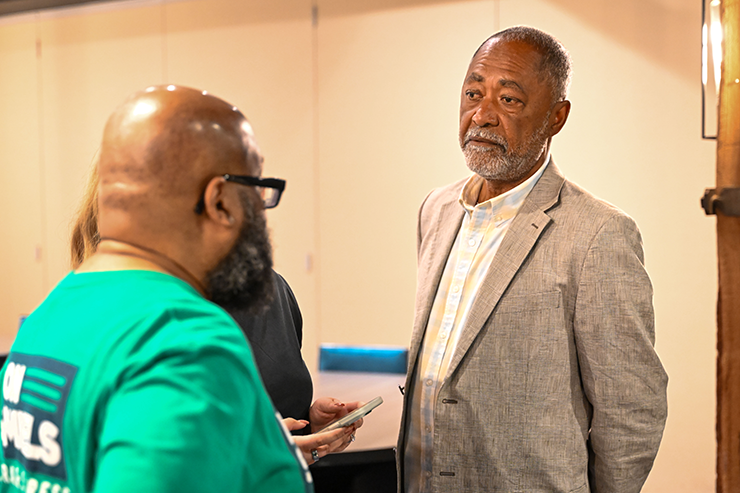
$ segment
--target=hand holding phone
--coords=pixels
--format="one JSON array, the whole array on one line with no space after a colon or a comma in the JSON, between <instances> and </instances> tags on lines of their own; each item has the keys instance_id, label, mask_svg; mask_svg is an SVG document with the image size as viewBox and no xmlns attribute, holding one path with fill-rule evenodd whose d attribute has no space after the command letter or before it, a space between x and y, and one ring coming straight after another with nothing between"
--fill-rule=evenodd
<instances>
[{"instance_id":1,"label":"hand holding phone","mask_svg":"<svg viewBox=\"0 0 740 493\"><path fill-rule=\"evenodd\" d=\"M382 397L378 396L359 408L353 411L341 418L331 423L319 431L321 432L330 431L343 427L349 426L365 416L378 406L383 403Z\"/></svg>"}]
</instances>

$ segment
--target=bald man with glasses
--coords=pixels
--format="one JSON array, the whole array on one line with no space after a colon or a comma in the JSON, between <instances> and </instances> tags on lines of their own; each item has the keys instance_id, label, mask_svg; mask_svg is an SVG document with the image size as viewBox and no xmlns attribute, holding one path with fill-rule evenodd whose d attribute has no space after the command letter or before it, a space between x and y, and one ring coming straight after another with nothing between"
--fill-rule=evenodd
<instances>
[{"instance_id":1,"label":"bald man with glasses","mask_svg":"<svg viewBox=\"0 0 740 493\"><path fill-rule=\"evenodd\" d=\"M263 209L277 206L285 181L261 178L262 157L247 119L233 106L202 91L176 86L158 86L136 93L115 110L106 125L100 152L97 208L100 240L96 251L60 282L20 329L2 373L3 420L0 426L3 450L0 491L212 492L228 491L313 492L305 460L276 414L259 376L248 345L238 326L222 307L238 306L258 310L268 302L274 289L271 252Z\"/></svg>"}]
</instances>

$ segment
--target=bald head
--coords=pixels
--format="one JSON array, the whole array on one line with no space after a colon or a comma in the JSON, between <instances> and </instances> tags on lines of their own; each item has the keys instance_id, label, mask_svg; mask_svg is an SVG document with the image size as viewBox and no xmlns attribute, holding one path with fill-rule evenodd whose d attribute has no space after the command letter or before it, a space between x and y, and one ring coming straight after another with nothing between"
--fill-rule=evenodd
<instances>
[{"instance_id":1,"label":"bald head","mask_svg":"<svg viewBox=\"0 0 740 493\"><path fill-rule=\"evenodd\" d=\"M106 124L100 155L100 236L110 236L134 242L157 231L172 233L174 229L192 229L197 219L192 212L210 179L223 173L260 175L261 159L251 128L245 117L233 106L202 91L176 86L155 86L135 94L116 109Z\"/></svg>"},{"instance_id":2,"label":"bald head","mask_svg":"<svg viewBox=\"0 0 740 493\"><path fill-rule=\"evenodd\" d=\"M237 300L254 293L270 286L264 279L270 275L271 251L265 225L262 199L254 186L245 186L227 181L224 174L260 177L262 158L248 121L235 107L202 91L177 86L158 86L136 93L115 110L106 124L99 157L98 226L101 240L96 254L79 267L83 270L100 270L139 267L163 270L184 279L215 300L219 286L212 285L224 276L218 276L224 261L239 266L238 279L222 290Z\"/></svg>"}]
</instances>

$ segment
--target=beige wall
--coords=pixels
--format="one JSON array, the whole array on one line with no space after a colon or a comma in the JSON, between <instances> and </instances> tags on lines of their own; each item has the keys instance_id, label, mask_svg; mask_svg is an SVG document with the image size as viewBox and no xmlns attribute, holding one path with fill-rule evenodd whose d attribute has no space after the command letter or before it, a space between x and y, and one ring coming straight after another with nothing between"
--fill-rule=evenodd
<instances>
[{"instance_id":1,"label":"beige wall","mask_svg":"<svg viewBox=\"0 0 740 493\"><path fill-rule=\"evenodd\" d=\"M9 347L21 313L28 313L66 272L68 231L106 117L127 94L155 83L172 82L206 89L238 105L252 121L266 158L265 173L289 180L283 203L267 215L276 249L276 266L294 288L305 318L304 356L313 366L319 342L407 345L412 317L415 280L415 223L417 206L430 189L468 174L456 142L459 87L470 56L482 40L499 28L524 22L554 33L571 51L575 66L570 120L553 144L553 157L570 178L633 215L642 228L649 271L655 286L658 349L671 378L669 389L670 416L663 444L645 493L707 493L714 490L714 383L716 263L713 219L704 216L697 203L704 188L714 184L714 143L700 140L699 39L700 10L694 0L497 0L466 1L414 0L318 0L318 24L312 24L311 0L211 0L168 2L154 0L95 4L89 7L0 18L0 253L3 257L0 281L0 349Z\"/></svg>"},{"instance_id":2,"label":"beige wall","mask_svg":"<svg viewBox=\"0 0 740 493\"><path fill-rule=\"evenodd\" d=\"M40 143L39 109L40 103L35 56L35 25L17 24L0 28L0 91L0 222L2 229L0 236L0 253L3 259L0 269L0 342L6 351L14 337L19 315L29 312L46 292L44 282L46 267L40 248L45 242L44 222L46 203L43 187L43 154Z\"/></svg>"}]
</instances>

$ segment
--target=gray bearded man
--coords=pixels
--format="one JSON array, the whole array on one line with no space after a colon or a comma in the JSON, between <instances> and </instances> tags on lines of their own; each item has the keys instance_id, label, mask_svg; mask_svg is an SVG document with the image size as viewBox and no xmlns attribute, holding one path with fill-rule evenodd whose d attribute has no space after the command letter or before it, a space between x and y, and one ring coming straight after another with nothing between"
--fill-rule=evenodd
<instances>
[{"instance_id":1,"label":"gray bearded man","mask_svg":"<svg viewBox=\"0 0 740 493\"><path fill-rule=\"evenodd\" d=\"M419 211L417 296L398 456L400 492L638 493L650 471L661 440L667 414L666 395L667 377L654 348L653 291L644 263L641 235L634 221L623 212L566 180L550 156L551 139L564 127L572 104L566 99L571 70L569 56L558 40L534 28L514 27L493 35L475 52L463 84L460 115L460 144L473 176L429 193Z\"/></svg>"}]
</instances>

